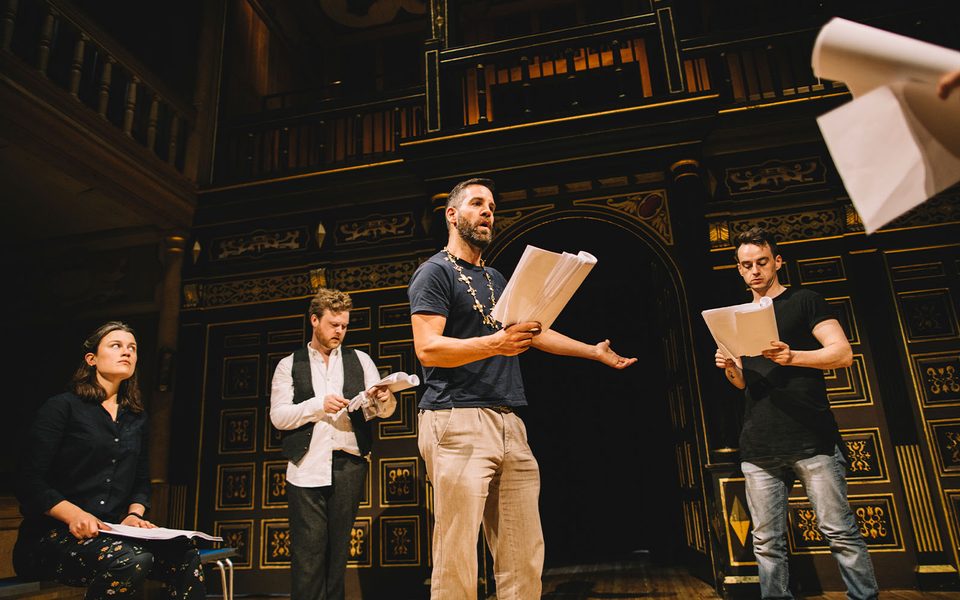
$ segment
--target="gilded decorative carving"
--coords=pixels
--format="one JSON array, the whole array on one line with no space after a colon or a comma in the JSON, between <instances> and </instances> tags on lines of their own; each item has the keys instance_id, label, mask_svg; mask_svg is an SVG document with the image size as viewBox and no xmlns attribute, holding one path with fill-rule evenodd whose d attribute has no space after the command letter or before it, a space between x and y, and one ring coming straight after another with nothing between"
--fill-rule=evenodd
<instances>
[{"instance_id":1,"label":"gilded decorative carving","mask_svg":"<svg viewBox=\"0 0 960 600\"><path fill-rule=\"evenodd\" d=\"M217 485L216 510L248 510L254 508L254 495L253 491L255 466L252 462L243 464L222 464L217 466Z\"/></svg>"},{"instance_id":2,"label":"gilded decorative carving","mask_svg":"<svg viewBox=\"0 0 960 600\"><path fill-rule=\"evenodd\" d=\"M772 160L759 165L725 169L725 183L733 196L759 192L778 192L797 187L825 183L825 175L826 171L820 157L810 157L792 160Z\"/></svg>"},{"instance_id":3,"label":"gilded decorative carving","mask_svg":"<svg viewBox=\"0 0 960 600\"><path fill-rule=\"evenodd\" d=\"M509 229L516 224L521 221L527 220L538 214L554 209L555 205L551 203L506 210L501 208L497 212L494 224L495 230L498 236Z\"/></svg>"},{"instance_id":4,"label":"gilded decorative carving","mask_svg":"<svg viewBox=\"0 0 960 600\"><path fill-rule=\"evenodd\" d=\"M727 547L729 565L734 566L757 565L752 551L751 522L746 500L744 479L740 477L735 478L722 478L718 480L723 520L717 530L723 532Z\"/></svg>"},{"instance_id":5,"label":"gilded decorative carving","mask_svg":"<svg viewBox=\"0 0 960 600\"><path fill-rule=\"evenodd\" d=\"M315 292L311 273L292 273L292 274L258 277L229 281L217 281L198 286L198 299L193 307L204 307L209 308L266 302L267 301L310 296Z\"/></svg>"},{"instance_id":6,"label":"gilded decorative carving","mask_svg":"<svg viewBox=\"0 0 960 600\"><path fill-rule=\"evenodd\" d=\"M878 482L888 481L887 470L879 428L866 428L862 429L843 429L841 433L847 463L847 479L850 484Z\"/></svg>"},{"instance_id":7,"label":"gilded decorative carving","mask_svg":"<svg viewBox=\"0 0 960 600\"><path fill-rule=\"evenodd\" d=\"M807 240L844 234L843 218L840 209L830 208L826 209L812 210L780 215L766 215L759 217L729 222L731 240L739 234L753 227L760 227L774 233L779 242L798 240Z\"/></svg>"},{"instance_id":8,"label":"gilded decorative carving","mask_svg":"<svg viewBox=\"0 0 960 600\"><path fill-rule=\"evenodd\" d=\"M387 239L404 239L413 237L415 222L412 212L388 215L373 215L359 220L339 221L337 224L335 237L337 245L373 244Z\"/></svg>"},{"instance_id":9,"label":"gilded decorative carving","mask_svg":"<svg viewBox=\"0 0 960 600\"><path fill-rule=\"evenodd\" d=\"M658 237L667 245L673 245L673 237L666 191L662 190L654 190L628 196L620 196L603 199L591 199L574 201L573 205L597 207L627 215L631 219L639 223Z\"/></svg>"},{"instance_id":10,"label":"gilded decorative carving","mask_svg":"<svg viewBox=\"0 0 960 600\"><path fill-rule=\"evenodd\" d=\"M384 459L380 461L380 474L381 506L416 506L419 501L419 479L418 470L419 460L415 458L391 459Z\"/></svg>"},{"instance_id":11,"label":"gilded decorative carving","mask_svg":"<svg viewBox=\"0 0 960 600\"><path fill-rule=\"evenodd\" d=\"M284 508L287 506L286 487L286 477L287 461L273 461L264 463L263 468L263 491L262 508Z\"/></svg>"},{"instance_id":12,"label":"gilded decorative carving","mask_svg":"<svg viewBox=\"0 0 960 600\"><path fill-rule=\"evenodd\" d=\"M796 521L795 526L800 534L800 538L806 543L811 543L822 542L824 539L818 528L816 514L812 508L797 509L794 514Z\"/></svg>"},{"instance_id":13,"label":"gilded decorative carving","mask_svg":"<svg viewBox=\"0 0 960 600\"><path fill-rule=\"evenodd\" d=\"M813 259L803 259L797 261L798 270L801 284L811 284L846 280L842 257L832 257Z\"/></svg>"},{"instance_id":14,"label":"gilded decorative carving","mask_svg":"<svg viewBox=\"0 0 960 600\"><path fill-rule=\"evenodd\" d=\"M418 566L420 562L420 521L418 516L402 517L389 517L385 516L380 518L381 532L381 562L383 566Z\"/></svg>"},{"instance_id":15,"label":"gilded decorative carving","mask_svg":"<svg viewBox=\"0 0 960 600\"><path fill-rule=\"evenodd\" d=\"M265 231L261 230L242 235L215 239L210 243L211 257L213 261L227 260L241 258L259 258L265 255L283 253L306 249L308 242L308 233L305 227L294 229Z\"/></svg>"},{"instance_id":16,"label":"gilded decorative carving","mask_svg":"<svg viewBox=\"0 0 960 600\"><path fill-rule=\"evenodd\" d=\"M405 287L413 273L419 265L420 261L413 259L402 261L362 265L332 269L332 284L337 287L354 291L377 289L389 287Z\"/></svg>"},{"instance_id":17,"label":"gilded decorative carving","mask_svg":"<svg viewBox=\"0 0 960 600\"><path fill-rule=\"evenodd\" d=\"M956 474L960 469L960 421L955 420L937 420L929 422L935 442L939 465L939 470L942 475L949 474Z\"/></svg>"},{"instance_id":18,"label":"gilded decorative carving","mask_svg":"<svg viewBox=\"0 0 960 600\"><path fill-rule=\"evenodd\" d=\"M873 496L849 496L850 503L858 523L858 529L870 550L887 549L903 550L892 494L881 494ZM790 501L788 537L791 552L799 554L817 554L829 552L828 543L818 528L818 520L811 504L806 500Z\"/></svg>"},{"instance_id":19,"label":"gilded decorative carving","mask_svg":"<svg viewBox=\"0 0 960 600\"><path fill-rule=\"evenodd\" d=\"M859 528L861 535L869 540L874 540L887 538L889 534L888 527L888 516L884 507L877 505L858 506L854 511L859 523Z\"/></svg>"},{"instance_id":20,"label":"gilded decorative carving","mask_svg":"<svg viewBox=\"0 0 960 600\"><path fill-rule=\"evenodd\" d=\"M224 400L251 399L257 399L259 395L259 356L226 357L223 360L223 372L222 395Z\"/></svg>"},{"instance_id":21,"label":"gilded decorative carving","mask_svg":"<svg viewBox=\"0 0 960 600\"><path fill-rule=\"evenodd\" d=\"M216 521L214 527L214 535L223 538L223 546L237 549L237 554L232 560L235 569L248 569L252 567L251 558L251 542L253 526L253 520L233 520L229 521Z\"/></svg>"},{"instance_id":22,"label":"gilded decorative carving","mask_svg":"<svg viewBox=\"0 0 960 600\"><path fill-rule=\"evenodd\" d=\"M871 471L873 455L868 449L866 440L851 440L845 442L847 447L848 465L848 470L853 473Z\"/></svg>"},{"instance_id":23,"label":"gilded decorative carving","mask_svg":"<svg viewBox=\"0 0 960 600\"><path fill-rule=\"evenodd\" d=\"M372 544L371 532L372 522L370 518L358 518L351 529L348 560L348 565L354 567L368 567L372 565L372 561L371 542Z\"/></svg>"},{"instance_id":24,"label":"gilded decorative carving","mask_svg":"<svg viewBox=\"0 0 960 600\"><path fill-rule=\"evenodd\" d=\"M385 305L381 305L379 308L378 323L379 327L383 328L402 327L410 325L410 310L409 303L401 303L403 304Z\"/></svg>"},{"instance_id":25,"label":"gilded decorative carving","mask_svg":"<svg viewBox=\"0 0 960 600\"><path fill-rule=\"evenodd\" d=\"M220 431L219 450L221 454L229 454L255 451L256 447L257 413L257 408L249 408L245 409L230 409L221 411L220 420Z\"/></svg>"},{"instance_id":26,"label":"gilded decorative carving","mask_svg":"<svg viewBox=\"0 0 960 600\"><path fill-rule=\"evenodd\" d=\"M919 375L920 393L924 405L940 405L956 403L960 402L960 354L954 352L917 355L913 357L915 372Z\"/></svg>"},{"instance_id":27,"label":"gilded decorative carving","mask_svg":"<svg viewBox=\"0 0 960 600\"><path fill-rule=\"evenodd\" d=\"M286 519L264 519L261 524L261 544L260 569L285 568L290 566L290 539L289 524Z\"/></svg>"},{"instance_id":28,"label":"gilded decorative carving","mask_svg":"<svg viewBox=\"0 0 960 600\"><path fill-rule=\"evenodd\" d=\"M935 339L941 339L954 338L958 336L957 322L953 307L953 301L948 288L908 292L898 292L897 297L907 330L909 342Z\"/></svg>"}]
</instances>

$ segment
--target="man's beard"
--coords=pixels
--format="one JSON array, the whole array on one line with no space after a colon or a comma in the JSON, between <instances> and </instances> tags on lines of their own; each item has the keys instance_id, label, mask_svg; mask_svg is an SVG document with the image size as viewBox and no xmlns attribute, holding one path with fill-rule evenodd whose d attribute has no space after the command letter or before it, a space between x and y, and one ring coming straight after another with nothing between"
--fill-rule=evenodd
<instances>
[{"instance_id":1,"label":"man's beard","mask_svg":"<svg viewBox=\"0 0 960 600\"><path fill-rule=\"evenodd\" d=\"M485 250L492 241L492 234L482 238L478 231L478 227L470 224L463 219L458 219L456 226L457 230L461 238L470 245L481 250Z\"/></svg>"}]
</instances>

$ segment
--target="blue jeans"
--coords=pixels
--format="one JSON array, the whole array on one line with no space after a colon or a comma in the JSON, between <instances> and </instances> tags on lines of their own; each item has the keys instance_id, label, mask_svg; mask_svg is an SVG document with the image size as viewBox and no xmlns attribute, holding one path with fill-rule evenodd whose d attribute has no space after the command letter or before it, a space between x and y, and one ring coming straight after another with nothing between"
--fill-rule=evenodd
<instances>
[{"instance_id":1,"label":"blue jeans","mask_svg":"<svg viewBox=\"0 0 960 600\"><path fill-rule=\"evenodd\" d=\"M839 566L841 575L847 587L847 597L851 600L872 600L878 597L878 588L871 559L848 501L845 476L846 462L838 447L832 455L818 455L805 459L783 458L741 463L746 485L746 495L753 525L753 550L758 563L762 599L793 599L789 588L788 551L786 537L788 522L788 494L796 476L802 482L816 515L819 530L827 540L831 551Z\"/></svg>"}]
</instances>

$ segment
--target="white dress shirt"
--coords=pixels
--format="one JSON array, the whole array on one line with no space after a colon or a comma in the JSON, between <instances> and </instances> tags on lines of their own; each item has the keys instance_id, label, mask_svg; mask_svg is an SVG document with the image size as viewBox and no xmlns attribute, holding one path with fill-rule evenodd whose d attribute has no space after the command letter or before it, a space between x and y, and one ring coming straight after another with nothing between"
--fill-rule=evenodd
<instances>
[{"instance_id":1,"label":"white dress shirt","mask_svg":"<svg viewBox=\"0 0 960 600\"><path fill-rule=\"evenodd\" d=\"M324 361L322 354L308 344L308 353L315 396L297 404L293 403L294 389L292 377L293 354L289 355L281 360L277 366L272 381L270 416L273 426L280 430L292 430L311 422L314 426L309 448L299 463L288 462L286 482L301 487L318 487L332 485L332 451L339 450L360 456L360 452L349 416L345 410L337 417L324 411L324 398L331 393L343 397L344 376L341 347L331 350L328 361ZM365 389L369 389L382 378L368 354L358 350L357 356L363 369ZM379 417L390 417L396 408L396 400L391 392L387 401L380 404Z\"/></svg>"}]
</instances>

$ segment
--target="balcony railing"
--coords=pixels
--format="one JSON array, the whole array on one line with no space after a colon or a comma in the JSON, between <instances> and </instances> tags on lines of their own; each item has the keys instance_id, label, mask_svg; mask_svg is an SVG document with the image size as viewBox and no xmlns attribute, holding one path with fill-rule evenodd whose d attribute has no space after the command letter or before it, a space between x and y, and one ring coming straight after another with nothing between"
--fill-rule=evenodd
<instances>
[{"instance_id":1,"label":"balcony railing","mask_svg":"<svg viewBox=\"0 0 960 600\"><path fill-rule=\"evenodd\" d=\"M639 15L635 17L469 47L460 47L443 51L440 56L441 74L446 83L442 93L444 128L471 128L547 119L554 117L640 104L652 98L669 94L656 20L653 15Z\"/></svg>"},{"instance_id":2,"label":"balcony railing","mask_svg":"<svg viewBox=\"0 0 960 600\"><path fill-rule=\"evenodd\" d=\"M361 104L323 102L315 111L276 110L250 116L221 127L218 141L215 180L220 183L276 177L314 171L328 170L389 160L394 157L400 141L424 133L423 107L425 98L420 88L400 95Z\"/></svg>"},{"instance_id":3,"label":"balcony railing","mask_svg":"<svg viewBox=\"0 0 960 600\"><path fill-rule=\"evenodd\" d=\"M195 119L194 109L181 101L131 55L65 0L4 0L0 13L0 51L29 65L63 91L182 173L188 137Z\"/></svg>"},{"instance_id":4,"label":"balcony railing","mask_svg":"<svg viewBox=\"0 0 960 600\"><path fill-rule=\"evenodd\" d=\"M688 70L689 80L691 65L706 66L700 71L713 80L721 99L721 107L728 110L846 91L844 84L828 81L821 81L812 74L811 57L817 30L806 30L737 41L709 42L692 41L684 44L682 51Z\"/></svg>"}]
</instances>

